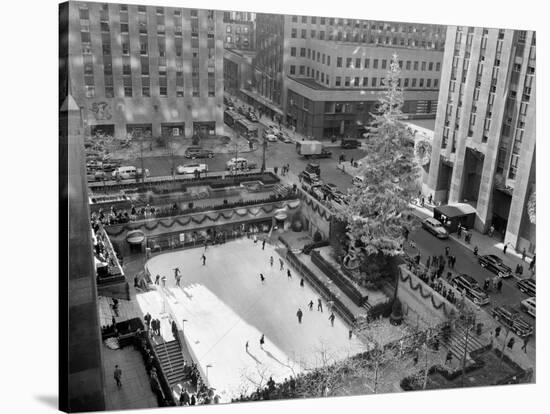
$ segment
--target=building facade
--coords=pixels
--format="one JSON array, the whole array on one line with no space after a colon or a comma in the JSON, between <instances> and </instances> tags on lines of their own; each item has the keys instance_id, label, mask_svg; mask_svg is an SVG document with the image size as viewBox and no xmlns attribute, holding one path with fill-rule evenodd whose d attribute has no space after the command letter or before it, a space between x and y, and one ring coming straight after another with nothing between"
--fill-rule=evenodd
<instances>
[{"instance_id":1,"label":"building facade","mask_svg":"<svg viewBox=\"0 0 550 414\"><path fill-rule=\"evenodd\" d=\"M435 200L444 203L468 202L476 208L476 228L484 232L492 225L503 237L505 242L520 250L535 251L535 224L529 221L526 207L528 198L535 188L535 88L536 40L534 32L512 30L449 26L447 30L445 53L429 176L424 190L433 194Z\"/></svg>"},{"instance_id":2,"label":"building facade","mask_svg":"<svg viewBox=\"0 0 550 414\"><path fill-rule=\"evenodd\" d=\"M223 15L224 48L228 49L249 50L254 50L255 46L255 13L234 11L225 11Z\"/></svg>"},{"instance_id":3,"label":"building facade","mask_svg":"<svg viewBox=\"0 0 550 414\"><path fill-rule=\"evenodd\" d=\"M69 66L71 91L78 105L83 108L89 134L101 132L120 138L147 136L159 137L164 135L189 136L197 132L205 134L223 133L223 12L205 10L133 5L71 2L69 10Z\"/></svg>"},{"instance_id":4,"label":"building facade","mask_svg":"<svg viewBox=\"0 0 550 414\"><path fill-rule=\"evenodd\" d=\"M257 93L281 109L286 123L295 127L298 132L319 138L344 135L361 136L370 120L369 112L373 112L379 96L384 89L382 81L387 73L392 55L397 54L401 63L405 102L404 111L412 118L435 117L445 36L444 26L395 23L360 20L288 15L282 16L258 14L257 22L258 44L258 57L255 61L255 83ZM278 78L273 73L275 68L281 68L281 74Z\"/></svg>"}]
</instances>

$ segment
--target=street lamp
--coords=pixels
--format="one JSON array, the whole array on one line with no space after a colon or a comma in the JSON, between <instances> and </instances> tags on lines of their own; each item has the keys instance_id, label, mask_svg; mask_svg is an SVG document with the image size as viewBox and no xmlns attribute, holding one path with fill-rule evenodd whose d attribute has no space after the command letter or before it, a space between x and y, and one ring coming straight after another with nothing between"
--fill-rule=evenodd
<instances>
[{"instance_id":1,"label":"street lamp","mask_svg":"<svg viewBox=\"0 0 550 414\"><path fill-rule=\"evenodd\" d=\"M184 330L184 325L186 321L187 323L187 319L183 319L182 322L182 334L184 337L185 339Z\"/></svg>"},{"instance_id":2,"label":"street lamp","mask_svg":"<svg viewBox=\"0 0 550 414\"><path fill-rule=\"evenodd\" d=\"M213 366L209 364L207 365L206 366L206 379L208 382L208 369L213 367Z\"/></svg>"}]
</instances>

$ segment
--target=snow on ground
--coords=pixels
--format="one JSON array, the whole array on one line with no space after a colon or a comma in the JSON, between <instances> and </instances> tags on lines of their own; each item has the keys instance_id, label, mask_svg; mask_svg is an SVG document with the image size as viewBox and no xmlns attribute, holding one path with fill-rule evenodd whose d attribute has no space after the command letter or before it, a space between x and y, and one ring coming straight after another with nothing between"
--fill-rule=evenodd
<instances>
[{"instance_id":1,"label":"snow on ground","mask_svg":"<svg viewBox=\"0 0 550 414\"><path fill-rule=\"evenodd\" d=\"M322 365L323 361L334 361L365 350L366 346L357 338L348 339L348 327L337 315L333 328L330 324L328 306L323 300L323 312L316 311L319 296L307 282L300 288L300 277L291 267L292 279L288 279L286 274L287 262L280 271L279 256L269 244L262 250L261 243L254 244L252 240L241 239L218 246L178 251L155 256L147 264L153 280L157 274L167 277L166 287L138 296L138 301L144 313L148 311L155 317L162 313L165 305L175 317L180 327L184 318L184 335L203 372L208 371L209 384L226 400L243 392L252 390L272 376L275 381L281 381L291 375ZM176 286L173 269L178 266L182 273L181 287ZM296 314L299 307L304 315L302 324L298 323ZM264 333L266 342L262 349L258 341ZM169 324L165 323L162 330L170 337ZM307 307L311 299L315 304L311 312ZM271 255L275 260L272 268L268 262ZM207 259L203 267L201 257L204 252ZM260 281L260 272L265 276L265 283ZM248 340L249 344L248 353L244 347Z\"/></svg>"}]
</instances>

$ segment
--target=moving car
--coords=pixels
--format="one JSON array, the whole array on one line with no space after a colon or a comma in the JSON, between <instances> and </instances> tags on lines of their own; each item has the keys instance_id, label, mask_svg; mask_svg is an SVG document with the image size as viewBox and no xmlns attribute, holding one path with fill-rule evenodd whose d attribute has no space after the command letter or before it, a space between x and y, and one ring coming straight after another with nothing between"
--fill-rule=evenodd
<instances>
[{"instance_id":1,"label":"moving car","mask_svg":"<svg viewBox=\"0 0 550 414\"><path fill-rule=\"evenodd\" d=\"M201 173L209 171L208 170L208 165L204 164L194 163L190 164L181 165L177 166L176 169L177 174L194 174L196 170L197 171Z\"/></svg>"},{"instance_id":2,"label":"moving car","mask_svg":"<svg viewBox=\"0 0 550 414\"><path fill-rule=\"evenodd\" d=\"M248 112L246 116L248 120L250 120L252 122L259 122L258 117L252 112Z\"/></svg>"},{"instance_id":3,"label":"moving car","mask_svg":"<svg viewBox=\"0 0 550 414\"><path fill-rule=\"evenodd\" d=\"M299 178L301 179L302 183L310 185L319 183L320 179L318 175L315 172L303 171L299 174Z\"/></svg>"},{"instance_id":4,"label":"moving car","mask_svg":"<svg viewBox=\"0 0 550 414\"><path fill-rule=\"evenodd\" d=\"M237 158L233 157L235 158L230 159L226 164L226 169L232 171L238 171L236 170L245 171L257 168L257 164L254 162L241 157Z\"/></svg>"},{"instance_id":5,"label":"moving car","mask_svg":"<svg viewBox=\"0 0 550 414\"><path fill-rule=\"evenodd\" d=\"M464 289L464 288L468 289L477 288L479 289L480 287L477 281L472 277L466 274L461 274L454 277L451 281L451 285L455 287L460 290Z\"/></svg>"},{"instance_id":6,"label":"moving car","mask_svg":"<svg viewBox=\"0 0 550 414\"><path fill-rule=\"evenodd\" d=\"M283 132L278 136L278 139L285 143L292 143L292 141L288 135L287 133Z\"/></svg>"},{"instance_id":7,"label":"moving car","mask_svg":"<svg viewBox=\"0 0 550 414\"><path fill-rule=\"evenodd\" d=\"M263 136L265 137L264 138L269 142L277 142L277 137L273 134L267 134Z\"/></svg>"},{"instance_id":8,"label":"moving car","mask_svg":"<svg viewBox=\"0 0 550 414\"><path fill-rule=\"evenodd\" d=\"M112 173L112 177L115 179L132 179L138 177L142 177L143 173L141 168L137 168L133 166L122 166L115 169ZM150 173L148 169L145 169L145 177L149 177Z\"/></svg>"},{"instance_id":9,"label":"moving car","mask_svg":"<svg viewBox=\"0 0 550 414\"><path fill-rule=\"evenodd\" d=\"M534 297L530 297L530 298L523 300L520 304L520 308L525 312L534 317L536 317L536 298Z\"/></svg>"},{"instance_id":10,"label":"moving car","mask_svg":"<svg viewBox=\"0 0 550 414\"><path fill-rule=\"evenodd\" d=\"M504 264L501 258L495 255L489 254L491 255L484 255L479 257L478 261L481 266L503 278L507 278L512 276L512 272L511 268Z\"/></svg>"},{"instance_id":11,"label":"moving car","mask_svg":"<svg viewBox=\"0 0 550 414\"><path fill-rule=\"evenodd\" d=\"M426 230L438 238L442 239L446 239L450 236L447 230L446 230L441 222L434 218L427 218L422 221L422 228Z\"/></svg>"},{"instance_id":12,"label":"moving car","mask_svg":"<svg viewBox=\"0 0 550 414\"><path fill-rule=\"evenodd\" d=\"M520 291L530 296L536 296L536 283L534 279L524 279L517 282L517 286Z\"/></svg>"},{"instance_id":13,"label":"moving car","mask_svg":"<svg viewBox=\"0 0 550 414\"><path fill-rule=\"evenodd\" d=\"M214 156L214 152L200 147L188 147L184 153L184 157L189 159L204 158L213 158Z\"/></svg>"},{"instance_id":14,"label":"moving car","mask_svg":"<svg viewBox=\"0 0 550 414\"><path fill-rule=\"evenodd\" d=\"M527 322L520 316L519 312L507 305L503 305L494 308L491 313L494 318L511 331L520 337L525 337L531 335L533 332L533 326Z\"/></svg>"}]
</instances>

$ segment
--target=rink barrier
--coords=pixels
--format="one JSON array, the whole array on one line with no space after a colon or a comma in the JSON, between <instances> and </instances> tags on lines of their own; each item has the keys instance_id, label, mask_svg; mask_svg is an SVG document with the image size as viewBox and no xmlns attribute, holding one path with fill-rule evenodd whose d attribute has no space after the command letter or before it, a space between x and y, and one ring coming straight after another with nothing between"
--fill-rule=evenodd
<instances>
[{"instance_id":1,"label":"rink barrier","mask_svg":"<svg viewBox=\"0 0 550 414\"><path fill-rule=\"evenodd\" d=\"M332 301L334 305L333 308L336 312L348 325L353 326L355 325L356 319L355 315L351 312L337 296L333 294L315 274L301 262L295 254L291 250L287 250L286 257L289 262L297 269L300 274L308 280L317 290L326 301Z\"/></svg>"}]
</instances>

